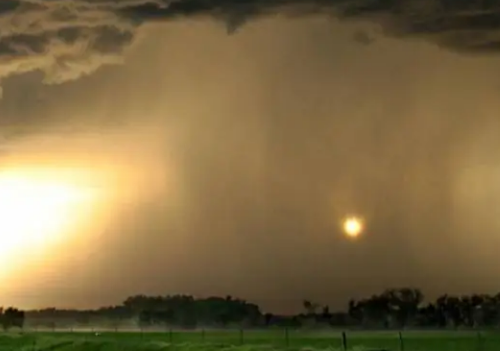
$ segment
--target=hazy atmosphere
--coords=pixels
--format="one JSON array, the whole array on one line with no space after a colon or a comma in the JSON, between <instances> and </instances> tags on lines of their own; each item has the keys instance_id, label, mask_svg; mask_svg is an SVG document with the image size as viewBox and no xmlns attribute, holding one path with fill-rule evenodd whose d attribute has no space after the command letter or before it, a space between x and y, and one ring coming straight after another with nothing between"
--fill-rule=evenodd
<instances>
[{"instance_id":1,"label":"hazy atmosphere","mask_svg":"<svg viewBox=\"0 0 500 351\"><path fill-rule=\"evenodd\" d=\"M500 199L500 99L500 7L495 2L430 0L368 1L342 0L318 1L246 1L244 5L226 1L169 0L2 0L0 4L0 227L0 300L26 309L49 306L82 308L118 303L131 294L235 295L258 303L266 310L289 312L299 309L304 298L342 308L349 298L395 286L418 286L430 297L444 292L499 291ZM341 222L350 215L363 219L364 231L355 239L344 236ZM26 204L6 195L17 185L26 191Z\"/></svg>"}]
</instances>

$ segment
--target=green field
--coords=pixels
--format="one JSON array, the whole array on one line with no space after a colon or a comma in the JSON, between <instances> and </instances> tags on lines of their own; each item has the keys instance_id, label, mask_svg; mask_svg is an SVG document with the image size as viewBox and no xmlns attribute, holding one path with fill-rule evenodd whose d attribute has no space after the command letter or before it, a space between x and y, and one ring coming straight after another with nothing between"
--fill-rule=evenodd
<instances>
[{"instance_id":1,"label":"green field","mask_svg":"<svg viewBox=\"0 0 500 351\"><path fill-rule=\"evenodd\" d=\"M343 350L342 333L331 331L317 332L273 330L269 331L247 331L237 331L149 332L104 332L99 334L79 332L58 332L8 333L0 334L0 351L14 350L33 351L114 351L127 350L148 351L161 350L184 351L282 351L296 351ZM402 332L402 342L398 332L350 332L346 333L347 350L434 351L500 351L500 333L489 332L441 331L416 332L412 331Z\"/></svg>"}]
</instances>

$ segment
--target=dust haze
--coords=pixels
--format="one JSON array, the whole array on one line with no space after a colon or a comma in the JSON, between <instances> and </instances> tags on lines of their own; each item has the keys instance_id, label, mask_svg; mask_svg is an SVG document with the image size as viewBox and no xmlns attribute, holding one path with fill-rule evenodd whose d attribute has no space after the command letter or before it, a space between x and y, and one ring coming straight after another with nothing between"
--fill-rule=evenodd
<instances>
[{"instance_id":1,"label":"dust haze","mask_svg":"<svg viewBox=\"0 0 500 351\"><path fill-rule=\"evenodd\" d=\"M121 65L101 66L90 74L61 84L49 85L39 69L5 76L0 111L3 160L13 160L29 156L32 163L53 162L105 172L107 185L128 195L108 205L104 219L87 230L68 235L67 247L9 277L9 286L0 292L4 302L28 307L52 306L83 307L117 303L132 293L232 294L258 302L266 309L289 311L299 307L303 297L343 308L348 298L391 286L416 285L428 294L498 290L494 248L498 246L500 188L497 181L500 170L498 158L499 58L494 56L463 55L425 40L407 40L381 36L362 45L356 38L362 25L317 15L300 18L258 18L241 27L235 35L228 36L219 23L206 18L154 22L135 29L134 39L123 53ZM354 242L342 238L340 220L353 213L365 216L367 229L362 240Z\"/></svg>"}]
</instances>

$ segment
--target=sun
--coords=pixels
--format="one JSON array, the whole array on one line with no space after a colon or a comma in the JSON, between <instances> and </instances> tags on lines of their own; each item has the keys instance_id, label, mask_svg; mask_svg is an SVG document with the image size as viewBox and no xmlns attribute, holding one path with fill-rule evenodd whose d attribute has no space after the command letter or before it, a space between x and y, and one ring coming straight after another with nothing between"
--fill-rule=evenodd
<instances>
[{"instance_id":1,"label":"sun","mask_svg":"<svg viewBox=\"0 0 500 351\"><path fill-rule=\"evenodd\" d=\"M10 263L10 259L17 255L30 253L31 249L39 250L57 241L68 227L74 222L79 210L86 206L92 205L88 202L93 198L92 191L68 180L48 177L36 172L25 171L0 171L0 263Z\"/></svg>"},{"instance_id":2,"label":"sun","mask_svg":"<svg viewBox=\"0 0 500 351\"><path fill-rule=\"evenodd\" d=\"M350 216L352 217L347 217L343 222L343 230L346 236L350 237L351 238L356 238L360 236L363 231L364 227L363 221L361 218L354 216Z\"/></svg>"}]
</instances>

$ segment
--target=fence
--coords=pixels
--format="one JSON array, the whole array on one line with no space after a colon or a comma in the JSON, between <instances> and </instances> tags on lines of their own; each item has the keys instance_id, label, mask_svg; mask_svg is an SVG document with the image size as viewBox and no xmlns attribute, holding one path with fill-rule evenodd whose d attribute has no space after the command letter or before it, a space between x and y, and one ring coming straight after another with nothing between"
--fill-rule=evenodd
<instances>
[{"instance_id":1,"label":"fence","mask_svg":"<svg viewBox=\"0 0 500 351\"><path fill-rule=\"evenodd\" d=\"M478 351L500 350L500 333L492 331L474 331L470 330L456 331L436 330L414 331L358 331L314 330L273 328L256 330L252 329L208 329L182 330L166 328L95 328L28 328L24 330L25 334L73 335L73 337L94 340L106 339L111 338L119 343L154 341L180 345L185 344L251 345L257 346L270 345L275 347L301 349L305 348L350 350L359 349L401 351L423 350L438 351L455 351L459 350Z\"/></svg>"}]
</instances>

